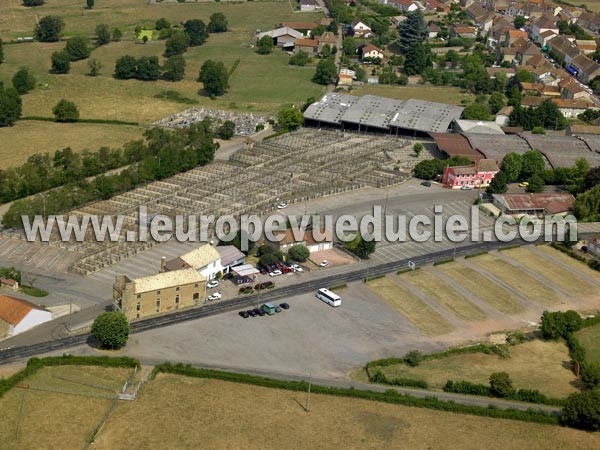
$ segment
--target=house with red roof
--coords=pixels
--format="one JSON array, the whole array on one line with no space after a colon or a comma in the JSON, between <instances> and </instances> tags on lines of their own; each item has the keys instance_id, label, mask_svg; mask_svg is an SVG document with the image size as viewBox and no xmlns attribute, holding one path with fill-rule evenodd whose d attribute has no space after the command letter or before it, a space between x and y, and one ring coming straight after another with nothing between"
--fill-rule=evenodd
<instances>
[{"instance_id":1,"label":"house with red roof","mask_svg":"<svg viewBox=\"0 0 600 450\"><path fill-rule=\"evenodd\" d=\"M2 295L0 295L0 339L6 338L28 330L36 326L49 321L52 319L52 313L44 308L24 300Z\"/></svg>"}]
</instances>

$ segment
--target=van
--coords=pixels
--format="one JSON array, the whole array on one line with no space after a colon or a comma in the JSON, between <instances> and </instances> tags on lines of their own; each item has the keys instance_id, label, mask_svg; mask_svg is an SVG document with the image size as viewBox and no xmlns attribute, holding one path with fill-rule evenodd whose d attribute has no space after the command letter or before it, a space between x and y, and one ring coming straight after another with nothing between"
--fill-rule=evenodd
<instances>
[{"instance_id":1,"label":"van","mask_svg":"<svg viewBox=\"0 0 600 450\"><path fill-rule=\"evenodd\" d=\"M266 303L262 305L261 308L266 314L271 315L275 314L276 312L276 306L270 303Z\"/></svg>"}]
</instances>

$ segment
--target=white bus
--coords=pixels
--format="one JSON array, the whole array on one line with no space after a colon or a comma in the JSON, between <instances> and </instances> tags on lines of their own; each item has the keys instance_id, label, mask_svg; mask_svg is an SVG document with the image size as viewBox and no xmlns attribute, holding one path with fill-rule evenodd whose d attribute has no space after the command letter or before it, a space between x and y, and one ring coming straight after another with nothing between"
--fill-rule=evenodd
<instances>
[{"instance_id":1,"label":"white bus","mask_svg":"<svg viewBox=\"0 0 600 450\"><path fill-rule=\"evenodd\" d=\"M341 297L337 295L326 288L322 288L317 291L316 297L328 304L332 306L336 307L341 305Z\"/></svg>"}]
</instances>

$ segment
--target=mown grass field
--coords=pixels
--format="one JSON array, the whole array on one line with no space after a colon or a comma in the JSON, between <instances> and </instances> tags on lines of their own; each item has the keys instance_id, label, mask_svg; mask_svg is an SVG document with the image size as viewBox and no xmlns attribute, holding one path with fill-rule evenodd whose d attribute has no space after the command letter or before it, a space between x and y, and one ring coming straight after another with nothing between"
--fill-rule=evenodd
<instances>
[{"instance_id":1,"label":"mown grass field","mask_svg":"<svg viewBox=\"0 0 600 450\"><path fill-rule=\"evenodd\" d=\"M600 325L594 325L594 326L586 328L577 332L576 336L584 347L586 351L586 360L591 362L600 363Z\"/></svg>"},{"instance_id":2,"label":"mown grass field","mask_svg":"<svg viewBox=\"0 0 600 450\"><path fill-rule=\"evenodd\" d=\"M292 13L288 1L229 3L166 4L148 5L146 0L104 0L88 11L80 0L67 0L59 2L47 2L42 7L26 8L17 0L0 0L0 34L4 41L5 61L2 65L0 79L9 85L13 75L21 67L29 67L37 77L38 86L23 97L23 116L51 116L54 105L63 98L73 101L78 105L82 118L122 120L146 125L164 117L194 106L156 97L168 90L176 91L183 97L196 101L196 105L219 109L237 110L272 115L285 104L302 104L307 98L320 96L325 88L310 81L315 69L311 67L301 68L287 65L289 56L276 48L271 55L258 55L253 47L255 29L273 29L278 22L318 20L323 13ZM116 60L127 53L133 56L158 56L162 64L165 41L154 40L145 44L136 42L133 31L136 26L152 27L158 18L165 17L173 24L197 17L208 23L210 14L221 11L227 17L230 32L211 35L203 46L190 48L185 55L187 66L184 80L173 83L164 81L146 82L135 80L117 80L112 77ZM8 39L31 35L37 17L51 14L62 16L66 24L64 35L84 34L93 39L96 25L106 23L110 28L119 27L124 33L123 40L93 50L90 59L97 59L102 65L99 77L88 77L88 59L72 63L70 73L66 75L50 75L51 53L64 47L64 42L7 44ZM12 142L8 154L20 153L26 157L29 153L53 151L54 141L77 148L84 148L90 140L88 130L63 134L63 127L47 123L43 131L48 137L50 148L45 144L33 149L38 140L35 134L18 132L22 142ZM200 67L207 58L222 61L230 69L238 59L239 64L231 76L229 92L214 101L198 93L202 86L197 80ZM114 126L108 129L96 128L93 148L116 143L118 134L127 134L128 130ZM16 133L0 129L0 137Z\"/></svg>"},{"instance_id":3,"label":"mown grass field","mask_svg":"<svg viewBox=\"0 0 600 450\"><path fill-rule=\"evenodd\" d=\"M566 345L562 342L547 342L539 340L535 340L518 345L510 347L511 357L503 359L497 355L480 353L456 355L436 360L426 361L414 368L404 364L378 368L389 377L401 377L426 380L432 388L441 389L447 380L459 381L464 380L488 385L490 375L494 372L504 371L508 373L513 381L514 388L537 389L548 396L561 398L578 390L573 384L577 379L567 364L570 359Z\"/></svg>"},{"instance_id":4,"label":"mown grass field","mask_svg":"<svg viewBox=\"0 0 600 450\"><path fill-rule=\"evenodd\" d=\"M301 448L340 449L423 448L500 448L523 449L543 447L579 449L597 448L600 444L600 435L560 427L470 416L340 397L311 394L310 413L305 413L306 394L208 379L187 378L170 375L159 375L157 379L144 385L136 401L119 403L95 441L94 449L164 448L196 448L201 441L203 448L220 449L276 449Z\"/></svg>"},{"instance_id":5,"label":"mown grass field","mask_svg":"<svg viewBox=\"0 0 600 450\"><path fill-rule=\"evenodd\" d=\"M410 322L418 328L425 334L430 336L444 334L452 331L453 327L442 317L435 311L420 299L413 294L407 289L388 277L378 279L368 282L367 286L380 298L391 307L407 318Z\"/></svg>"},{"instance_id":6,"label":"mown grass field","mask_svg":"<svg viewBox=\"0 0 600 450\"><path fill-rule=\"evenodd\" d=\"M594 270L589 267L585 264L549 246L539 246L535 248L549 255L553 258L558 260L567 265L573 268L573 269L581 274L600 282L600 272ZM600 292L596 291L597 295L600 295Z\"/></svg>"},{"instance_id":7,"label":"mown grass field","mask_svg":"<svg viewBox=\"0 0 600 450\"><path fill-rule=\"evenodd\" d=\"M486 315L482 310L468 300L459 292L443 280L428 272L423 271L401 274L401 278L413 285L441 305L451 313L457 317L463 320L471 321L484 319Z\"/></svg>"},{"instance_id":8,"label":"mown grass field","mask_svg":"<svg viewBox=\"0 0 600 450\"><path fill-rule=\"evenodd\" d=\"M127 378L131 370L94 367L61 366L44 368L34 375L20 384L31 389L14 388L0 399L0 446L3 450L22 449L69 449L82 448L90 434L94 429L111 403L111 399L93 396L110 394L114 396ZM103 387L101 389L91 385Z\"/></svg>"},{"instance_id":9,"label":"mown grass field","mask_svg":"<svg viewBox=\"0 0 600 450\"><path fill-rule=\"evenodd\" d=\"M444 103L456 105L461 105L462 100L474 101L475 96L459 88L448 86L441 87L426 85L428 86L418 86L414 85L406 86L372 85L366 84L362 86L354 89L349 94L356 95L377 95L402 100L413 98L428 101Z\"/></svg>"}]
</instances>

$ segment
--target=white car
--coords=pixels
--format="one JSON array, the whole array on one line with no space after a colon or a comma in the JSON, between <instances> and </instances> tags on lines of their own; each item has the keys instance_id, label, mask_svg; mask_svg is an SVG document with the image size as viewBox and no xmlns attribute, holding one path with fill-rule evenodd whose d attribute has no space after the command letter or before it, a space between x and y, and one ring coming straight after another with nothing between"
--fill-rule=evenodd
<instances>
[{"instance_id":1,"label":"white car","mask_svg":"<svg viewBox=\"0 0 600 450\"><path fill-rule=\"evenodd\" d=\"M282 275L282 271L280 270L276 270L271 272L270 271L269 276L273 277L277 276Z\"/></svg>"},{"instance_id":2,"label":"white car","mask_svg":"<svg viewBox=\"0 0 600 450\"><path fill-rule=\"evenodd\" d=\"M323 260L319 265L322 267L327 267L329 264L330 263L326 260Z\"/></svg>"},{"instance_id":3,"label":"white car","mask_svg":"<svg viewBox=\"0 0 600 450\"><path fill-rule=\"evenodd\" d=\"M461 190L472 190L473 188L473 187L469 185L465 185L461 187Z\"/></svg>"},{"instance_id":4,"label":"white car","mask_svg":"<svg viewBox=\"0 0 600 450\"><path fill-rule=\"evenodd\" d=\"M207 288L214 288L218 286L219 284L220 283L216 280L211 280L213 281L210 281L206 284Z\"/></svg>"},{"instance_id":5,"label":"white car","mask_svg":"<svg viewBox=\"0 0 600 450\"><path fill-rule=\"evenodd\" d=\"M303 268L297 264L293 264L291 267L292 270L296 272L303 272Z\"/></svg>"},{"instance_id":6,"label":"white car","mask_svg":"<svg viewBox=\"0 0 600 450\"><path fill-rule=\"evenodd\" d=\"M279 209L283 209L287 208L287 204L286 202L282 202L278 204L277 208Z\"/></svg>"},{"instance_id":7,"label":"white car","mask_svg":"<svg viewBox=\"0 0 600 450\"><path fill-rule=\"evenodd\" d=\"M209 296L208 295L208 300L212 301L213 300L217 300L222 298L222 297L221 293L217 292L216 292Z\"/></svg>"}]
</instances>

